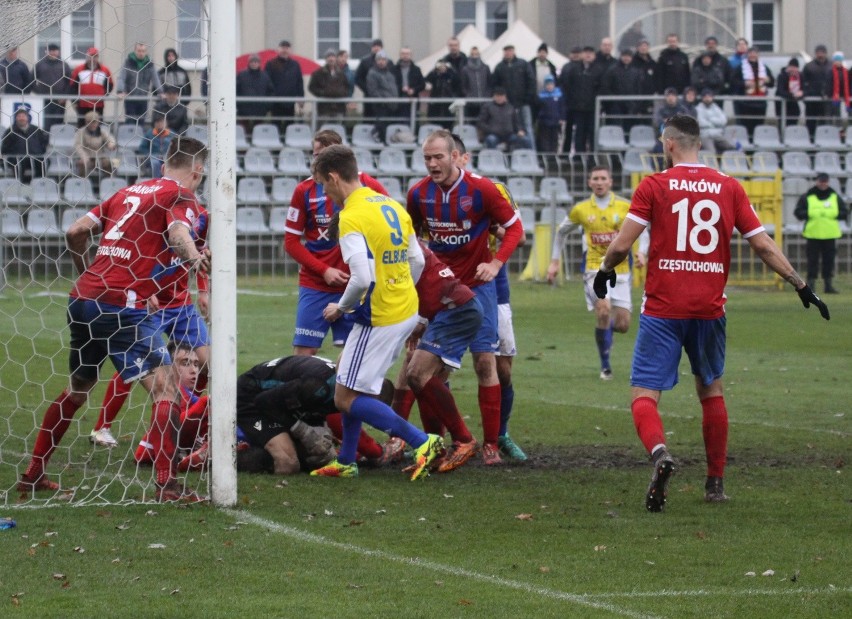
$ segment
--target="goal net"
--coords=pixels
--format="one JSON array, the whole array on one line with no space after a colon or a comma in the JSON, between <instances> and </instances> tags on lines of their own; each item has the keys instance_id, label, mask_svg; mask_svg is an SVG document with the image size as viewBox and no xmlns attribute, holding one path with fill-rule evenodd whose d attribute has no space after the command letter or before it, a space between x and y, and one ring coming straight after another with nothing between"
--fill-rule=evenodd
<instances>
[{"instance_id":1,"label":"goal net","mask_svg":"<svg viewBox=\"0 0 852 619\"><path fill-rule=\"evenodd\" d=\"M185 103L188 119L209 149L206 184L196 192L210 213L207 246L220 254L208 281L211 288L207 344L223 337L223 360L209 359L210 387L223 394L211 408L195 401L205 393L190 388L194 351L168 372L185 387L181 404L158 417L152 396L135 380L117 394L113 363L106 361L87 401L77 408L68 396L70 339L82 333L69 328L69 315L78 324L80 317L69 310L69 293L78 277L71 237L86 247L88 265L108 256L115 264L136 253L170 272L188 271L179 256L160 257L140 238L160 231L147 220L131 242L130 228L137 220L134 196L144 197L149 188L123 193L124 211L96 223L86 214L128 186L143 187L146 179L158 178L161 155L150 146L158 96L143 100L142 113L114 95L106 95L97 119L82 128L110 134L88 152L74 148L74 136L85 110L75 105L78 93L69 90L63 117L43 135L44 151L31 147L40 136L30 139L20 156L5 157L0 176L0 345L0 503L5 509L63 504L126 504L159 500L156 455L166 442L174 440L170 485L178 494L191 490L212 495L217 504L232 504L237 496L234 458L233 385L236 379L234 281L232 211L234 146L233 3L217 0L209 3L214 19L205 14L193 36L204 43L217 32L217 57L204 57L186 73L197 94L202 65L208 67L212 95L219 95L219 104L208 109L198 95ZM62 56L72 70L82 61L69 50L80 49L75 22L67 18L95 5L85 0L0 0L4 20L2 52L18 46L18 57L32 71L48 43L61 43ZM149 5L123 5L118 0L101 3L99 18L87 34L117 80L121 66L138 41L144 41L154 72L162 68L165 49L180 49L177 7L167 28ZM24 132L45 124L41 105L52 99L49 89L33 106L34 94L3 95L0 125ZM130 347L124 377L146 371L145 361ZM125 36L117 42L111 19L133 16L133 25L120 24ZM95 347L104 342L92 325L85 345ZM168 337L157 332L154 348L165 347ZM197 237L198 212L186 215ZM196 277L187 275L191 294L195 298ZM81 236L79 221L93 223ZM160 318L161 312L153 312L147 326ZM60 39L43 40L43 31ZM148 23L138 18L148 10ZM137 299L135 307L149 309Z\"/></svg>"}]
</instances>

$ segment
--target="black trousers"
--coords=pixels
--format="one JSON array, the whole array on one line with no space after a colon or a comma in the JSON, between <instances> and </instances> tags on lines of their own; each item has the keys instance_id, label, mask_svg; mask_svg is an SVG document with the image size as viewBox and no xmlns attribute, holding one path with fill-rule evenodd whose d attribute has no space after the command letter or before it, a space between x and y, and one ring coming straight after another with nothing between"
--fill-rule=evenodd
<instances>
[{"instance_id":1,"label":"black trousers","mask_svg":"<svg viewBox=\"0 0 852 619\"><path fill-rule=\"evenodd\" d=\"M821 270L822 277L826 282L832 279L834 273L834 269L836 254L836 243L835 239L806 239L807 273L807 282L815 282L820 271L820 260L822 261Z\"/></svg>"}]
</instances>

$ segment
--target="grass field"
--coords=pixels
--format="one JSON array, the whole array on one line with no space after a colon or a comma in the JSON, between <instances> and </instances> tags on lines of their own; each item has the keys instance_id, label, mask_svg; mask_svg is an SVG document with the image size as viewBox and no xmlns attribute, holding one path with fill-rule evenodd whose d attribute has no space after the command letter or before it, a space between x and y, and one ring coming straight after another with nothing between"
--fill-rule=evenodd
<instances>
[{"instance_id":1,"label":"grass field","mask_svg":"<svg viewBox=\"0 0 852 619\"><path fill-rule=\"evenodd\" d=\"M519 355L515 365L516 401L511 435L532 455L529 465L487 469L477 464L414 484L394 469L365 470L354 480L240 475L238 505L232 509L141 504L24 509L9 495L0 516L15 517L18 527L0 532L0 617L182 616L313 617L839 617L852 615L852 487L847 466L852 458L849 371L852 366L852 278L837 280L843 294L827 298L833 319L826 324L815 310L805 311L792 291L732 290L728 306L728 363L725 382L731 425L726 489L733 499L726 505L703 504L704 457L700 413L686 363L680 385L661 402L670 450L679 463L665 514L648 514L642 502L651 469L630 420L628 375L634 333L615 337L613 382L599 381L592 318L586 311L578 281L556 288L524 283L512 287ZM44 398L51 398L63 387L66 352L59 346L65 334L62 296L43 296L33 284L0 298L0 328L6 356L0 369L0 489L10 489L31 445L33 423L41 419ZM98 391L49 468L66 482L87 484L96 504L100 485L110 500L142 498L140 487L126 481L135 471L121 460L138 439L148 409L138 395L121 418L121 455L91 449L86 439L102 393ZM295 301L295 280L240 280L238 360L240 369L289 352ZM476 435L479 431L475 381L469 364L451 379L453 390Z\"/></svg>"}]
</instances>

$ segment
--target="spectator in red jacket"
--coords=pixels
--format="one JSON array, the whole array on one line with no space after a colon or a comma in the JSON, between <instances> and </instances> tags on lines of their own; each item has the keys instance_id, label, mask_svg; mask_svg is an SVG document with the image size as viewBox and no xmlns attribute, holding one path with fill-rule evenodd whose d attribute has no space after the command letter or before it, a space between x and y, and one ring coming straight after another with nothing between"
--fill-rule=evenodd
<instances>
[{"instance_id":1,"label":"spectator in red jacket","mask_svg":"<svg viewBox=\"0 0 852 619\"><path fill-rule=\"evenodd\" d=\"M78 92L76 107L78 115L78 127L82 127L86 124L85 117L86 113L92 110L97 111L102 117L104 106L104 99L112 90L114 85L112 75L109 69L99 62L99 50L93 46L87 50L85 61L72 72L71 79L72 89L76 88Z\"/></svg>"}]
</instances>

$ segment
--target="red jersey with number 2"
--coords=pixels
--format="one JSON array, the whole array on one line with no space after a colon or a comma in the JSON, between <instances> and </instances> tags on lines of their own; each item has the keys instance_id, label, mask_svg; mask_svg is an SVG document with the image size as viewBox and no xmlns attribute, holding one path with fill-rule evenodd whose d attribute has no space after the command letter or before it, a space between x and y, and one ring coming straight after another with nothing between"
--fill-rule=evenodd
<instances>
[{"instance_id":1,"label":"red jersey with number 2","mask_svg":"<svg viewBox=\"0 0 852 619\"><path fill-rule=\"evenodd\" d=\"M160 286L155 277L171 265L172 257L167 238L168 230L175 225L184 225L192 231L195 217L199 211L195 195L175 181L167 178L161 178L129 186L119 191L106 201L89 211L88 216L99 224L102 235L94 260L76 282L71 292L72 297L94 300L121 307L144 308L148 299L159 292Z\"/></svg>"},{"instance_id":2,"label":"red jersey with number 2","mask_svg":"<svg viewBox=\"0 0 852 619\"><path fill-rule=\"evenodd\" d=\"M645 178L634 192L628 217L649 227L651 240L642 312L649 316L678 319L715 319L724 315L725 289L730 267L730 243L735 229L746 239L764 230L741 184L736 180L708 167L696 164L680 164L665 171Z\"/></svg>"}]
</instances>

